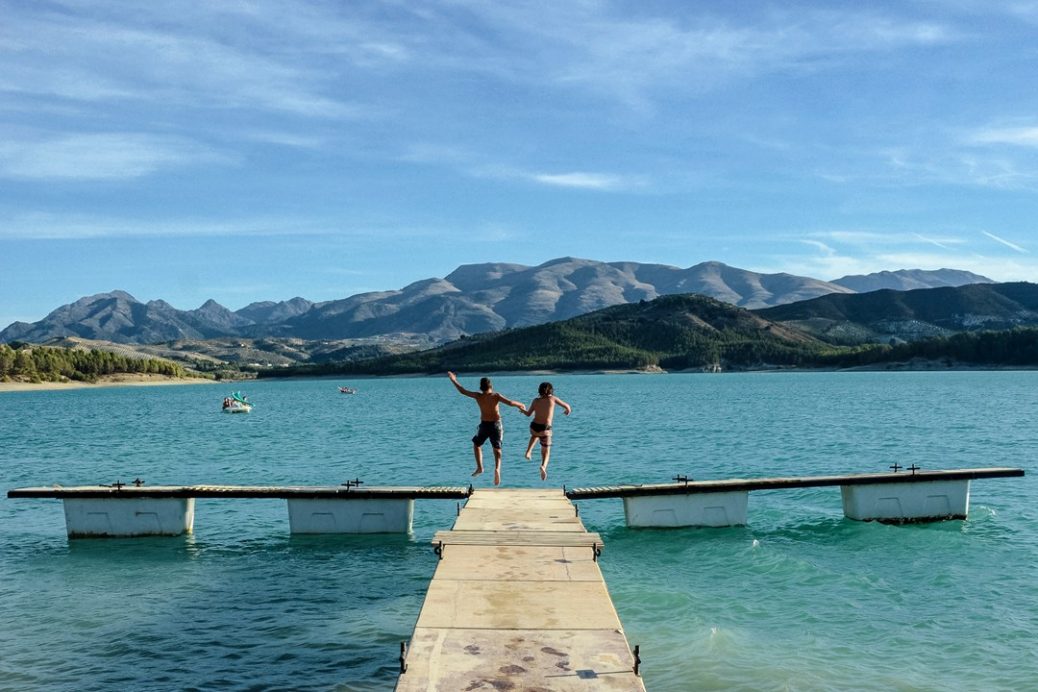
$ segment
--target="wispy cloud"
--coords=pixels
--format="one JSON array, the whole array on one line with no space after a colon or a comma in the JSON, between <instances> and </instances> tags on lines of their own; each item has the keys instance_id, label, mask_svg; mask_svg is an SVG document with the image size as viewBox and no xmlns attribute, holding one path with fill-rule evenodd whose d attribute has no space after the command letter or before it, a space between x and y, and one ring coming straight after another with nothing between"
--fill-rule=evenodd
<instances>
[{"instance_id":1,"label":"wispy cloud","mask_svg":"<svg viewBox=\"0 0 1038 692\"><path fill-rule=\"evenodd\" d=\"M649 180L643 176L584 171L551 172L530 170L507 163L491 162L466 148L445 145L421 144L409 147L399 160L425 165L440 165L455 169L466 175L481 178L524 181L551 187L598 191L631 191L648 188Z\"/></svg>"},{"instance_id":2,"label":"wispy cloud","mask_svg":"<svg viewBox=\"0 0 1038 692\"><path fill-rule=\"evenodd\" d=\"M227 163L227 157L200 144L183 138L158 136L138 133L107 133L74 135L45 138L35 141L11 141L0 144L0 177L42 180L75 180L82 181L139 178L164 168L203 163Z\"/></svg>"},{"instance_id":3,"label":"wispy cloud","mask_svg":"<svg viewBox=\"0 0 1038 692\"><path fill-rule=\"evenodd\" d=\"M566 173L532 173L524 176L535 182L550 186L591 190L612 191L636 187L637 183L632 179L619 176L586 172L570 172Z\"/></svg>"},{"instance_id":4,"label":"wispy cloud","mask_svg":"<svg viewBox=\"0 0 1038 692\"><path fill-rule=\"evenodd\" d=\"M980 231L983 235L1019 253L1028 254L1026 259L983 253L978 242L956 235L912 232L902 233L885 233L866 230L832 230L813 232L810 238L791 238L787 239L815 249L810 253L778 253L772 258L777 264L766 269L773 271L784 271L832 280L846 275L865 274L887 270L914 269L934 270L944 268L962 269L980 274L998 281L1032 280L1038 270L1038 260L1033 260L1026 249L986 231Z\"/></svg>"},{"instance_id":5,"label":"wispy cloud","mask_svg":"<svg viewBox=\"0 0 1038 692\"><path fill-rule=\"evenodd\" d=\"M834 248L820 241L807 239L799 241L802 243L815 248L822 252L825 255L830 256L834 256L838 253Z\"/></svg>"},{"instance_id":6,"label":"wispy cloud","mask_svg":"<svg viewBox=\"0 0 1038 692\"><path fill-rule=\"evenodd\" d=\"M487 69L500 69L517 78L529 78L562 86L580 85L635 106L647 106L655 88L680 82L685 89L702 90L743 76L786 71L798 72L812 63L855 53L888 51L907 46L930 46L958 40L958 33L946 24L934 21L919 21L859 11L772 12L755 18L748 15L725 17L722 12L688 12L680 18L655 16L648 12L638 17L620 16L609 3L495 3L467 2L460 3L503 36L515 37L502 45L523 45L525 54L505 67L497 60L479 63Z\"/></svg>"},{"instance_id":7,"label":"wispy cloud","mask_svg":"<svg viewBox=\"0 0 1038 692\"><path fill-rule=\"evenodd\" d=\"M15 35L33 38L20 40L5 53L5 70L0 79L0 91L13 95L54 98L90 104L102 103L175 104L193 110L232 108L273 111L307 117L346 118L362 115L364 108L336 96L326 74L304 61L298 61L293 51L261 53L231 34L215 37L206 34L206 21L187 21L191 13L163 13L157 6L130 13L113 8L86 18L77 4L64 12L12 12L5 17L6 28ZM202 15L209 14L204 4L196 8ZM375 52L387 53L385 45Z\"/></svg>"},{"instance_id":8,"label":"wispy cloud","mask_svg":"<svg viewBox=\"0 0 1038 692\"><path fill-rule=\"evenodd\" d=\"M467 238L469 231L460 232L453 228L417 225L393 218L327 218L305 215L265 214L261 211L252 216L202 217L181 216L174 218L126 217L81 213L57 213L46 211L0 214L0 240L74 240L121 237L134 238L233 237L306 237L317 239L338 251L343 247L355 247L359 240L376 244L403 239L418 239Z\"/></svg>"},{"instance_id":9,"label":"wispy cloud","mask_svg":"<svg viewBox=\"0 0 1038 692\"><path fill-rule=\"evenodd\" d=\"M1017 252L1026 254L1030 252L1027 249L987 231L981 231L982 234L995 241Z\"/></svg>"},{"instance_id":10,"label":"wispy cloud","mask_svg":"<svg viewBox=\"0 0 1038 692\"><path fill-rule=\"evenodd\" d=\"M940 240L924 236L918 233L912 233L915 237L924 242L946 250L952 250L950 243L963 242L960 240Z\"/></svg>"},{"instance_id":11,"label":"wispy cloud","mask_svg":"<svg viewBox=\"0 0 1038 692\"><path fill-rule=\"evenodd\" d=\"M991 144L1004 144L1029 147L1038 147L1038 126L1030 126L1026 127L988 128L975 132L970 138L974 143Z\"/></svg>"}]
</instances>

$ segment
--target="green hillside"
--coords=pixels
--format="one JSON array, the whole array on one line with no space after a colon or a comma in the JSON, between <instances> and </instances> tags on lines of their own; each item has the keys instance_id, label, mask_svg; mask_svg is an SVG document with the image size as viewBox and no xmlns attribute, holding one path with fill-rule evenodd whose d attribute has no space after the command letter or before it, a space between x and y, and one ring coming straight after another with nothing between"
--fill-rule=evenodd
<instances>
[{"instance_id":1,"label":"green hillside","mask_svg":"<svg viewBox=\"0 0 1038 692\"><path fill-rule=\"evenodd\" d=\"M150 358L135 358L95 349L56 348L22 345L15 348L6 344L0 344L0 381L18 381L35 382L73 380L94 383L99 377L116 374L147 374L178 378L188 377L183 367L170 361Z\"/></svg>"},{"instance_id":2,"label":"green hillside","mask_svg":"<svg viewBox=\"0 0 1038 692\"><path fill-rule=\"evenodd\" d=\"M618 305L569 320L462 339L440 348L356 362L261 371L260 376L343 374L393 374L442 372L449 369L468 371L557 369L562 370L640 369L655 367L672 370L706 367L716 363L727 369L812 363L834 348L810 336L763 319L746 310L699 295L674 295L636 304Z\"/></svg>"},{"instance_id":3,"label":"green hillside","mask_svg":"<svg viewBox=\"0 0 1038 692\"><path fill-rule=\"evenodd\" d=\"M959 332L983 330L1007 330L1015 327L1038 325L1038 285L1024 282L997 284L977 284L905 291L883 290L859 294L833 294L799 302L755 311L759 316L812 334L833 343L849 344L886 341L892 338L911 341L934 336L948 336Z\"/></svg>"}]
</instances>

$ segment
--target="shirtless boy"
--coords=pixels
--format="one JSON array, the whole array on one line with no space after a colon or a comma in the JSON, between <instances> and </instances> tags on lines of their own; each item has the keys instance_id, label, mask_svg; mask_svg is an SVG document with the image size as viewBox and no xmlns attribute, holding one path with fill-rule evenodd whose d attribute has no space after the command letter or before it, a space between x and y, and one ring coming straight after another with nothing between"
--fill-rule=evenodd
<instances>
[{"instance_id":1,"label":"shirtless boy","mask_svg":"<svg viewBox=\"0 0 1038 692\"><path fill-rule=\"evenodd\" d=\"M540 439L541 451L541 458L540 475L542 480L546 480L550 453L553 414L556 404L562 407L567 417L571 412L571 406L553 394L553 385L549 382L544 382L539 385L538 391L539 395L525 412L526 416L533 415L533 420L530 425L531 436L524 456L527 460L531 459L532 449L536 441Z\"/></svg>"},{"instance_id":2,"label":"shirtless boy","mask_svg":"<svg viewBox=\"0 0 1038 692\"><path fill-rule=\"evenodd\" d=\"M455 387L460 393L476 400L480 410L480 422L476 434L472 439L476 465L476 469L471 476L477 476L483 473L482 446L488 438L492 445L495 461L494 486L501 485L501 472L503 427L499 407L501 403L518 408L522 413L527 414L526 408L522 403L510 400L494 391L490 378L484 377L480 379L480 392L469 391L460 385L454 372L447 372L448 376Z\"/></svg>"}]
</instances>

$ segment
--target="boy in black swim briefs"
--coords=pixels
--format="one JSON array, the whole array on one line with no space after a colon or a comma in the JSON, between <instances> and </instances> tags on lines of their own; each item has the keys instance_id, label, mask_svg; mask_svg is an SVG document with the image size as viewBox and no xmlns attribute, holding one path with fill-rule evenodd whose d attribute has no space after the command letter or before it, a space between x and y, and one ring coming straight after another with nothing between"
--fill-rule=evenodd
<instances>
[{"instance_id":1,"label":"boy in black swim briefs","mask_svg":"<svg viewBox=\"0 0 1038 692\"><path fill-rule=\"evenodd\" d=\"M531 459L532 449L536 441L540 439L541 451L541 458L540 475L542 480L546 479L550 454L552 423L555 405L561 406L567 416L571 413L571 406L553 394L553 385L549 382L542 382L538 389L538 396L525 411L527 416L533 415L533 420L530 425L531 436L524 456L527 460Z\"/></svg>"}]
</instances>

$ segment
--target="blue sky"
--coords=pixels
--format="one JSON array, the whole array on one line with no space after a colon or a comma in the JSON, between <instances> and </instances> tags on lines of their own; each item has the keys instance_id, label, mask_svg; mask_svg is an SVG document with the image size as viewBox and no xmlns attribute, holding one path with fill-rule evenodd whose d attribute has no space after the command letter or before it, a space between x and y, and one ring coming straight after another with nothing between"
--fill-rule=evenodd
<instances>
[{"instance_id":1,"label":"blue sky","mask_svg":"<svg viewBox=\"0 0 1038 692\"><path fill-rule=\"evenodd\" d=\"M293 1L149 2L0 0L0 327L16 320L34 321L80 296L117 289L189 310L211 297L234 310L256 300L329 300L447 274L459 264L494 261L536 264L564 255L688 266L710 259L761 272L784 271L826 279L886 269L955 267L1003 280L1038 280L1038 87L1038 2L969 0L874 2L657 2Z\"/></svg>"}]
</instances>

